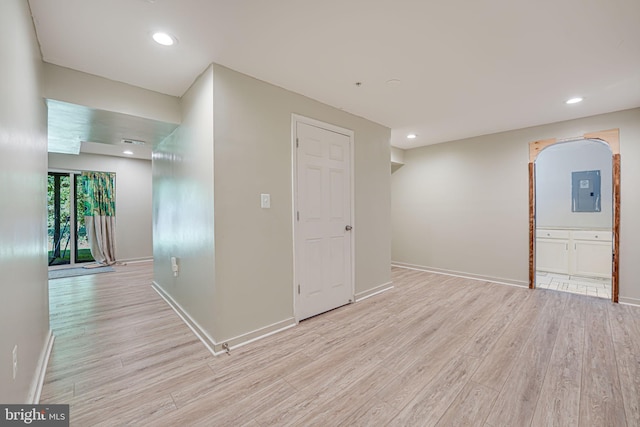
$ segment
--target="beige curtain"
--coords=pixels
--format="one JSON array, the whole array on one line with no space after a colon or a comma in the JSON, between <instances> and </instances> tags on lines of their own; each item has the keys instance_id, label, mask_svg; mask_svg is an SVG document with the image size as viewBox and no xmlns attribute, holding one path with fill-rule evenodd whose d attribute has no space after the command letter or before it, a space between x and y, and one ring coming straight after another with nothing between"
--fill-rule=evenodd
<instances>
[{"instance_id":1,"label":"beige curtain","mask_svg":"<svg viewBox=\"0 0 640 427\"><path fill-rule=\"evenodd\" d=\"M104 172L82 172L83 188L86 196L85 201L85 224L91 252L93 257L98 264L105 265L111 265L116 263L115 244L115 174Z\"/></svg>"},{"instance_id":2,"label":"beige curtain","mask_svg":"<svg viewBox=\"0 0 640 427\"><path fill-rule=\"evenodd\" d=\"M85 216L85 224L87 231L88 240L93 258L98 264L109 265L115 264L116 260L115 251L115 217L111 216Z\"/></svg>"}]
</instances>

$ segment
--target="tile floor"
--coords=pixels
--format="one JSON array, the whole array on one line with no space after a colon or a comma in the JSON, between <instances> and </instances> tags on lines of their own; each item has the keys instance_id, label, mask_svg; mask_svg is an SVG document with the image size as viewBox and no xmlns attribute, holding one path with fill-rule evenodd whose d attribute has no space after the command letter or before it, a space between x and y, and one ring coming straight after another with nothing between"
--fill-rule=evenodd
<instances>
[{"instance_id":1,"label":"tile floor","mask_svg":"<svg viewBox=\"0 0 640 427\"><path fill-rule=\"evenodd\" d=\"M556 290L608 299L611 298L611 279L595 278L588 277L572 276L561 274L536 271L536 287L540 288Z\"/></svg>"}]
</instances>

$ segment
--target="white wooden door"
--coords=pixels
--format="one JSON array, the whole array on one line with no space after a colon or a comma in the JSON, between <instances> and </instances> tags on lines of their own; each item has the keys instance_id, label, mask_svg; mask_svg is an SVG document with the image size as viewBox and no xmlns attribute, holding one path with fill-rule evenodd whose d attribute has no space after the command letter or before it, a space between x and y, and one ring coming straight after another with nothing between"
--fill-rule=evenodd
<instances>
[{"instance_id":1,"label":"white wooden door","mask_svg":"<svg viewBox=\"0 0 640 427\"><path fill-rule=\"evenodd\" d=\"M351 230L350 136L298 121L295 126L296 134L296 177L297 181L296 246L296 318L300 320L316 315L348 303L352 300L354 291L352 282L351 265Z\"/></svg>"}]
</instances>

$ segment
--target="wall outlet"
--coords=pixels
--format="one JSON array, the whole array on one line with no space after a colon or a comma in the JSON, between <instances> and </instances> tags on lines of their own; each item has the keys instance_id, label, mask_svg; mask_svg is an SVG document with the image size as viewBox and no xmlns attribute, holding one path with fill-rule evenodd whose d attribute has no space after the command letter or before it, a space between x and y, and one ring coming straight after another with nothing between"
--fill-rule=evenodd
<instances>
[{"instance_id":1,"label":"wall outlet","mask_svg":"<svg viewBox=\"0 0 640 427\"><path fill-rule=\"evenodd\" d=\"M260 197L261 203L261 208L265 209L269 209L270 207L270 194L261 194L261 199Z\"/></svg>"},{"instance_id":2,"label":"wall outlet","mask_svg":"<svg viewBox=\"0 0 640 427\"><path fill-rule=\"evenodd\" d=\"M178 259L175 257L171 257L171 266L174 277L177 277L179 272L179 266Z\"/></svg>"},{"instance_id":3,"label":"wall outlet","mask_svg":"<svg viewBox=\"0 0 640 427\"><path fill-rule=\"evenodd\" d=\"M16 375L17 377L18 361L18 348L17 343L14 347L12 354L13 354L13 378L15 381Z\"/></svg>"}]
</instances>

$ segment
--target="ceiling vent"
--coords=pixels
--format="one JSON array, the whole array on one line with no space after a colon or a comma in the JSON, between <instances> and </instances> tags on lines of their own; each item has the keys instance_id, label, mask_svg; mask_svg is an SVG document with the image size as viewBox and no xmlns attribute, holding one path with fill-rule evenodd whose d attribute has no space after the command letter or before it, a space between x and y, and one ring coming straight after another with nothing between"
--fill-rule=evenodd
<instances>
[{"instance_id":1,"label":"ceiling vent","mask_svg":"<svg viewBox=\"0 0 640 427\"><path fill-rule=\"evenodd\" d=\"M120 141L124 144L143 145L145 145L145 142L143 141L131 139L123 139Z\"/></svg>"}]
</instances>

